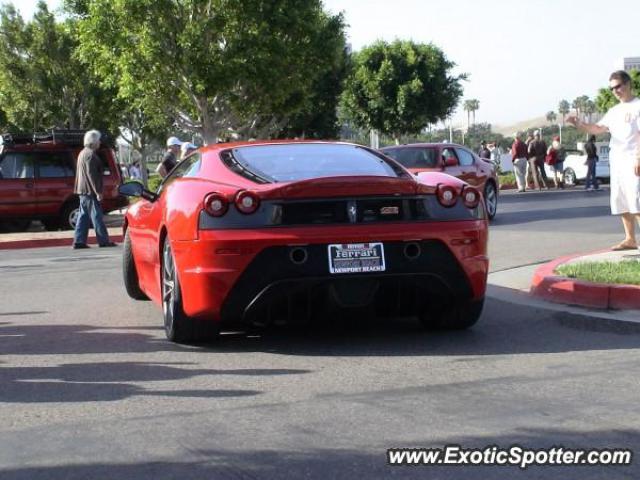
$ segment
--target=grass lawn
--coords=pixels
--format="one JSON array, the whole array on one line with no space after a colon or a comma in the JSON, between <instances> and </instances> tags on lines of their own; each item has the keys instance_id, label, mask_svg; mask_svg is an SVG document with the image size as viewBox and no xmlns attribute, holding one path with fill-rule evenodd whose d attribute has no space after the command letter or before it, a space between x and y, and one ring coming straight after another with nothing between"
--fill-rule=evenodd
<instances>
[{"instance_id":1,"label":"grass lawn","mask_svg":"<svg viewBox=\"0 0 640 480\"><path fill-rule=\"evenodd\" d=\"M566 265L562 265L556 269L556 273L571 278L579 279L597 283L604 283L625 284L640 285L640 261L632 260L626 260L619 262L588 262Z\"/></svg>"}]
</instances>

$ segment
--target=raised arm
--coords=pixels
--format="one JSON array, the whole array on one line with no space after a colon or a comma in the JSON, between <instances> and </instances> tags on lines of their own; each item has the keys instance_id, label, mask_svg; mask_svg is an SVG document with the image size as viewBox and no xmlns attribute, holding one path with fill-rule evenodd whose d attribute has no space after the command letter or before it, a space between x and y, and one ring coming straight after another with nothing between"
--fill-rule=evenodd
<instances>
[{"instance_id":1,"label":"raised arm","mask_svg":"<svg viewBox=\"0 0 640 480\"><path fill-rule=\"evenodd\" d=\"M596 135L608 132L608 128L600 125L589 123L582 122L576 115L572 115L566 118L567 123L569 123L573 125L577 128L590 134Z\"/></svg>"}]
</instances>

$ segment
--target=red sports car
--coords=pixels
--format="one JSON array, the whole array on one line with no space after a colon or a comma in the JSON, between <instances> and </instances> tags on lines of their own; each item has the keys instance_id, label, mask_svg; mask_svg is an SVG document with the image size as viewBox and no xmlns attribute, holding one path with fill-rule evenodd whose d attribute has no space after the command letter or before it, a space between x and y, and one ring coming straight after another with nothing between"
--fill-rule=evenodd
<instances>
[{"instance_id":1,"label":"red sports car","mask_svg":"<svg viewBox=\"0 0 640 480\"><path fill-rule=\"evenodd\" d=\"M456 144L444 143L417 143L382 148L381 151L401 164L412 173L419 175L428 172L444 172L454 176L479 189L483 194L488 217L492 219L497 212L499 184L495 166L490 160L483 159L465 147Z\"/></svg>"},{"instance_id":2,"label":"red sports car","mask_svg":"<svg viewBox=\"0 0 640 480\"><path fill-rule=\"evenodd\" d=\"M396 162L371 149L347 143L282 141L220 144L202 148L178 164L154 194L135 182L120 186L121 194L143 197L128 209L124 226L124 283L131 298L150 298L163 307L165 331L170 341L195 342L209 338L226 325L332 319L338 313L374 312L393 316L417 315L427 327L463 329L474 324L482 312L488 270L486 209L477 189L447 174L435 173L417 178Z\"/></svg>"}]
</instances>

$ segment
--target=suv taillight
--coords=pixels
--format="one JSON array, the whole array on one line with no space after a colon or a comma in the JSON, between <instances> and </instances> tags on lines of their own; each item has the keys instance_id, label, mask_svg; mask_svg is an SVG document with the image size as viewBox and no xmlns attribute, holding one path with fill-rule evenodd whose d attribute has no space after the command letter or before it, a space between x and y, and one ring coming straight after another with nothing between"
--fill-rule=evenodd
<instances>
[{"instance_id":1,"label":"suv taillight","mask_svg":"<svg viewBox=\"0 0 640 480\"><path fill-rule=\"evenodd\" d=\"M207 213L212 216L217 217L221 217L226 213L228 209L229 203L226 197L221 194L217 193L210 193L205 197L204 202L204 208Z\"/></svg>"},{"instance_id":2,"label":"suv taillight","mask_svg":"<svg viewBox=\"0 0 640 480\"><path fill-rule=\"evenodd\" d=\"M247 191L241 191L236 194L235 201L236 208L243 214L250 214L255 212L258 208L260 203L260 199L255 192Z\"/></svg>"}]
</instances>

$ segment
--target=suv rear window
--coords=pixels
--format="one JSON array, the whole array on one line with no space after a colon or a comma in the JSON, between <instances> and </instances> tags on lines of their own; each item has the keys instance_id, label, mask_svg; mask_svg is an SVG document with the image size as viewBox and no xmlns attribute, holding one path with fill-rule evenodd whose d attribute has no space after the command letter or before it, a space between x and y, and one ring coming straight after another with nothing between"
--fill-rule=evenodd
<instances>
[{"instance_id":1,"label":"suv rear window","mask_svg":"<svg viewBox=\"0 0 640 480\"><path fill-rule=\"evenodd\" d=\"M383 151L384 154L394 159L406 168L434 168L438 166L437 161L437 152L435 148L426 148L411 147L407 148L387 149Z\"/></svg>"},{"instance_id":2,"label":"suv rear window","mask_svg":"<svg viewBox=\"0 0 640 480\"><path fill-rule=\"evenodd\" d=\"M402 174L401 170L379 156L364 148L352 145L328 144L287 144L283 145L270 145L248 146L231 149L233 160L223 154L223 158L230 168L240 174L248 173L257 176L258 181L278 182L295 181L321 177L344 176L380 176L397 177ZM233 164L234 159L238 165Z\"/></svg>"}]
</instances>

